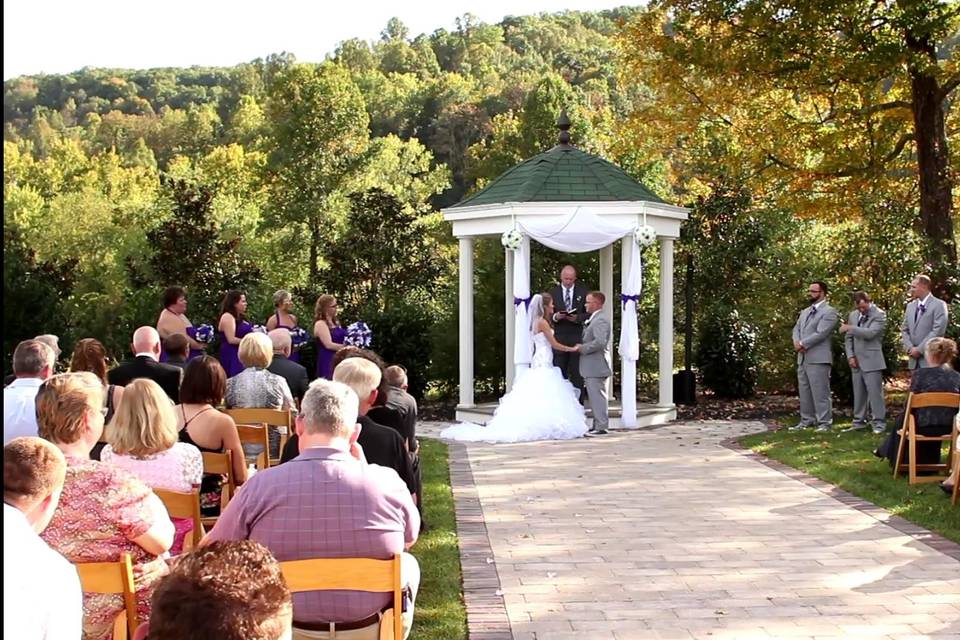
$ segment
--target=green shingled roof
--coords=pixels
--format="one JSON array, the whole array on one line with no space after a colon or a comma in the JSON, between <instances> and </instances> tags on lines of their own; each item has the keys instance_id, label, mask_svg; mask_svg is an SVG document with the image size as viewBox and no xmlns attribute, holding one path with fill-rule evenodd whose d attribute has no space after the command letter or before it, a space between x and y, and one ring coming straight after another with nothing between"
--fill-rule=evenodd
<instances>
[{"instance_id":1,"label":"green shingled roof","mask_svg":"<svg viewBox=\"0 0 960 640\"><path fill-rule=\"evenodd\" d=\"M599 157L579 150L569 145L559 145L511 168L483 189L449 208L513 202L606 201L644 201L660 203L665 202L617 166Z\"/></svg>"}]
</instances>

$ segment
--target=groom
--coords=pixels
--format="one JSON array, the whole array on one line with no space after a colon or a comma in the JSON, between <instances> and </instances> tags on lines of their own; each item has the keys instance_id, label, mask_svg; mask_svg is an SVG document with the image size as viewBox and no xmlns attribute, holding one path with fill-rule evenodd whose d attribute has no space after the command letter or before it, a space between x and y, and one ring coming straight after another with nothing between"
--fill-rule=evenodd
<instances>
[{"instance_id":1,"label":"groom","mask_svg":"<svg viewBox=\"0 0 960 640\"><path fill-rule=\"evenodd\" d=\"M602 312L605 299L603 292L593 291L586 295L586 311L589 316L584 324L583 343L579 345L579 369L584 381L594 421L589 433L600 435L608 432L608 408L605 382L612 374L608 360L608 345L611 335L611 323Z\"/></svg>"}]
</instances>

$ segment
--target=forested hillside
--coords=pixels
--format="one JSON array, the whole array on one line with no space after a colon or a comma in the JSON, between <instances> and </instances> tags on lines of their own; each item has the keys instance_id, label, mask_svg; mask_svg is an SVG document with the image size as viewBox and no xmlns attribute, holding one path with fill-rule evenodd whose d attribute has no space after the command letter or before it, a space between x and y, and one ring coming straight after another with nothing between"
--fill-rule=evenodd
<instances>
[{"instance_id":1,"label":"forested hillside","mask_svg":"<svg viewBox=\"0 0 960 640\"><path fill-rule=\"evenodd\" d=\"M757 186L753 173L733 167L730 157L742 159L742 144L683 110L684 99L663 100L669 79L649 71L661 52L629 29L642 25L640 8L600 12L570 12L508 18L488 25L467 14L451 29L415 36L396 18L387 24L379 41L345 40L323 61L299 61L282 52L229 68L124 70L83 68L72 74L18 77L4 82L4 349L40 330L63 334L67 348L79 337L96 336L120 357L133 327L156 320L161 290L172 283L187 286L193 322L214 322L222 291L236 287L247 290L253 319L261 323L272 310L270 298L277 288L294 290L302 325L310 327L317 293L332 292L343 300L346 320L365 319L373 325L389 358L412 364L422 388L430 378L442 389L456 380L455 246L438 212L524 158L551 147L561 106L570 114L574 144L619 164L668 201L696 208L683 250L697 257L697 286L706 291L732 279L755 288L740 313L765 335L777 334L794 310L784 305L785 321L770 308L812 274L841 279L844 287L869 286L898 303L903 277L923 265L924 245L913 231L917 192L902 175L840 215L819 215L809 199L791 208L797 186L780 179ZM490 312L477 320L477 376L496 388L502 365L502 250L495 240L478 244L478 298ZM539 249L534 256L534 285L548 285L564 257ZM757 346L772 383L787 369L780 343ZM642 327L655 328L654 295L644 295ZM596 256L579 257L584 280L596 281ZM647 254L647 283L658 277L656 251ZM859 261L865 241L884 264Z\"/></svg>"}]
</instances>

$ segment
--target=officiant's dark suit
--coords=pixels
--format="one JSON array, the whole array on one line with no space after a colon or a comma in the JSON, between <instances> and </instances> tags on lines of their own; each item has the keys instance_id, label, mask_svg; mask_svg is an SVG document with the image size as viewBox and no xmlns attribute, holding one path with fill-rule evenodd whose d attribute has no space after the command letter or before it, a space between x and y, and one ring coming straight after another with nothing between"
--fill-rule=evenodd
<instances>
[{"instance_id":1,"label":"officiant's dark suit","mask_svg":"<svg viewBox=\"0 0 960 640\"><path fill-rule=\"evenodd\" d=\"M583 324L588 317L585 307L586 296L590 290L576 281L576 274L574 270L572 283L565 271L571 267L566 267L561 275L561 283L550 291L554 304L554 331L557 341L568 346L573 346L582 342ZM560 368L563 376L582 392L584 383L579 370L579 353L554 351L554 365ZM566 316L559 313L565 310L575 311L575 315Z\"/></svg>"}]
</instances>

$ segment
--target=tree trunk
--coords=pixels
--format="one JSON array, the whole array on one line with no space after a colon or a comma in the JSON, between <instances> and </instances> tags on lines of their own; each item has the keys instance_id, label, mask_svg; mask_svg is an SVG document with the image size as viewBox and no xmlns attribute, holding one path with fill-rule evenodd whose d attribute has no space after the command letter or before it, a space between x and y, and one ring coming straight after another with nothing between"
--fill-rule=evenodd
<instances>
[{"instance_id":1,"label":"tree trunk","mask_svg":"<svg viewBox=\"0 0 960 640\"><path fill-rule=\"evenodd\" d=\"M920 229L927 242L925 263L933 280L937 295L949 301L957 294L958 258L952 216L951 180L948 168L949 155L945 130L944 98L938 80L916 64L912 64L910 70L912 89L912 105L917 153L920 197ZM910 50L936 64L934 44L925 39L918 39L908 32L905 40Z\"/></svg>"}]
</instances>

